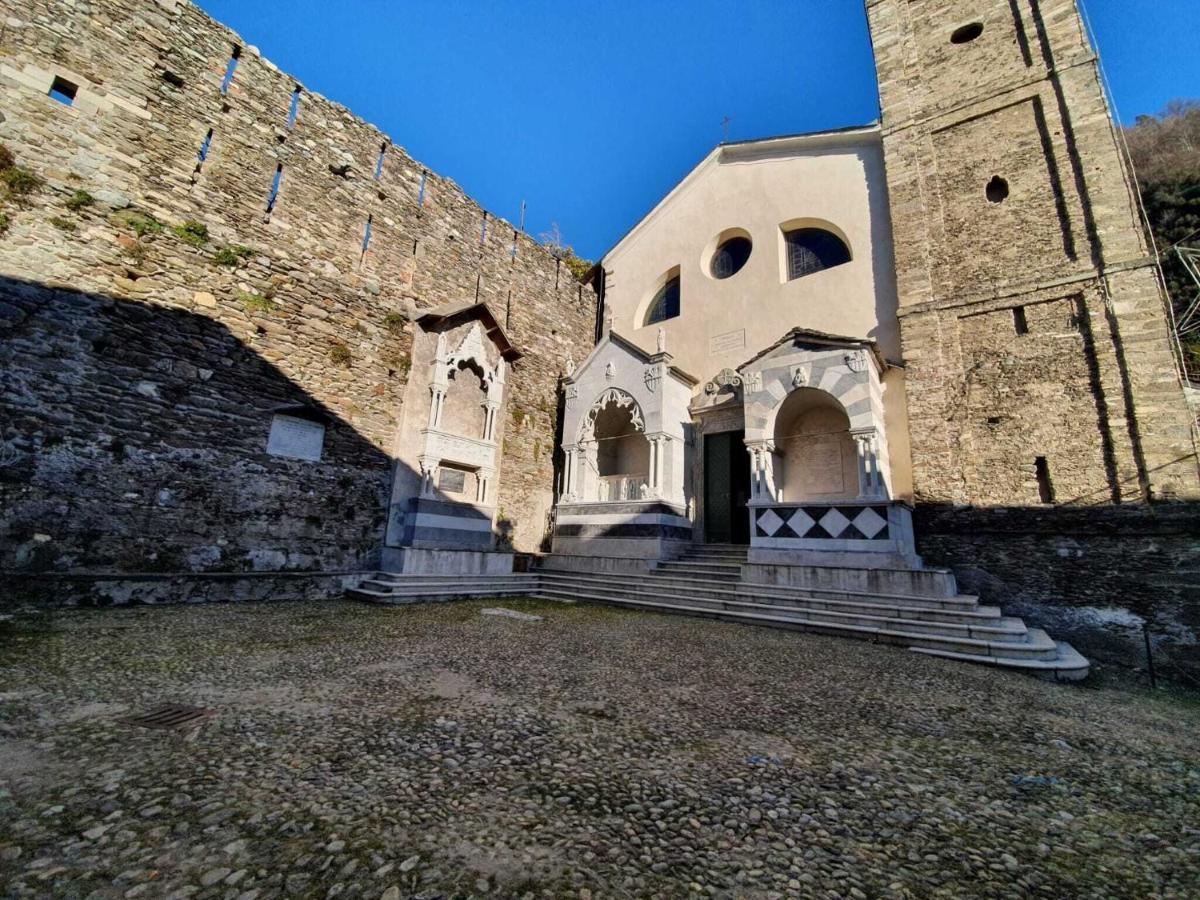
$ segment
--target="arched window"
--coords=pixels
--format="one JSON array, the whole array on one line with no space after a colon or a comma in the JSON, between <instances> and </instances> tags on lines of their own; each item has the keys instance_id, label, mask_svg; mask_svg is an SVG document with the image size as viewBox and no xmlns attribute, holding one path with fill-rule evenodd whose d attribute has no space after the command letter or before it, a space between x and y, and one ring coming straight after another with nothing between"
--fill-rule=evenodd
<instances>
[{"instance_id":1,"label":"arched window","mask_svg":"<svg viewBox=\"0 0 1200 900\"><path fill-rule=\"evenodd\" d=\"M787 280L793 280L852 261L849 249L841 239L832 233L819 228L800 228L786 232L785 237L787 252Z\"/></svg>"},{"instance_id":2,"label":"arched window","mask_svg":"<svg viewBox=\"0 0 1200 900\"><path fill-rule=\"evenodd\" d=\"M650 325L680 316L680 276L676 274L669 278L654 296L649 305L644 325Z\"/></svg>"}]
</instances>

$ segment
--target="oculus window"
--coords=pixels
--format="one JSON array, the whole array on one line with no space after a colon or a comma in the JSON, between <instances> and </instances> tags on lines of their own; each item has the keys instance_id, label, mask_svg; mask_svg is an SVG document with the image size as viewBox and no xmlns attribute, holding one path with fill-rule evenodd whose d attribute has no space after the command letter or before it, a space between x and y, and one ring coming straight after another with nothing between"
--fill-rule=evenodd
<instances>
[{"instance_id":1,"label":"oculus window","mask_svg":"<svg viewBox=\"0 0 1200 900\"><path fill-rule=\"evenodd\" d=\"M710 268L712 276L717 279L724 279L732 276L742 269L751 255L752 244L749 238L736 236L726 240L719 245L712 259Z\"/></svg>"}]
</instances>

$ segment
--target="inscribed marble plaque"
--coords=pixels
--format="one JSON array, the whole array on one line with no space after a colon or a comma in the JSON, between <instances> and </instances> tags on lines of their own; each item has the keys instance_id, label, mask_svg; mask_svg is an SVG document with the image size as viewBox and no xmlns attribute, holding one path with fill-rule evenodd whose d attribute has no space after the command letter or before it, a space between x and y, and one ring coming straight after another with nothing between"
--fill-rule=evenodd
<instances>
[{"instance_id":1,"label":"inscribed marble plaque","mask_svg":"<svg viewBox=\"0 0 1200 900\"><path fill-rule=\"evenodd\" d=\"M266 452L275 455L311 461L320 461L325 433L325 426L317 422L286 415L277 414L273 418Z\"/></svg>"}]
</instances>

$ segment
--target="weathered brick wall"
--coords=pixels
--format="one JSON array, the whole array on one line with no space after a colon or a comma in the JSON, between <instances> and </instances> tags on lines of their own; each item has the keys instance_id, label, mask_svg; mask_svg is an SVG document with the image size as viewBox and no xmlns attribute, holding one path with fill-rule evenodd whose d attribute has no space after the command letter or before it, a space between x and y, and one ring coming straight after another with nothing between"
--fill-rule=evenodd
<instances>
[{"instance_id":1,"label":"weathered brick wall","mask_svg":"<svg viewBox=\"0 0 1200 900\"><path fill-rule=\"evenodd\" d=\"M1195 441L1172 347L1166 304L1137 214L1136 201L1099 82L1095 59L1073 0L866 0L881 92L885 154L893 219L920 550L929 563L949 565L993 602L1026 604L1035 623L1061 626L1073 637L1106 615L1080 610L1136 610L1195 658L1196 618L1185 611L1195 595L1162 590L1163 572L1174 567L1194 583L1194 504L1200 497ZM1034 461L1045 458L1055 502L1044 504ZM1127 659L1140 658L1139 637L1125 632L1119 642ZM976 39L955 43L950 36L969 22L984 26ZM1042 609L1076 610L1071 623L1036 614ZM1160 501L1178 501L1180 509L1155 508ZM1129 536L1130 553L1121 558L1123 536Z\"/></svg>"},{"instance_id":2,"label":"weathered brick wall","mask_svg":"<svg viewBox=\"0 0 1200 900\"><path fill-rule=\"evenodd\" d=\"M517 549L537 547L552 493L556 379L568 354L582 360L592 343L595 299L530 238L485 212L450 181L428 172L381 132L324 97L303 90L294 126L287 123L296 82L188 2L101 0L69 7L57 2L0 0L0 139L22 167L45 181L23 201L10 197L0 251L0 570L105 571L360 568L373 564L381 544L392 447L408 374L414 313L449 301L486 300L524 356L511 371L499 507L513 523ZM272 410L298 404L326 413L331 422L321 463L304 463L265 454ZM208 242L194 247L171 230L189 219L207 226ZM70 107L46 95L55 75L79 87ZM241 55L227 93L220 86L234 47ZM66 201L81 190L95 199L76 211ZM267 212L272 180L282 165L275 208ZM227 266L216 258L223 248L244 248ZM147 217L167 227L137 236ZM198 168L198 154L211 128L208 154ZM368 218L372 239L362 252Z\"/></svg>"}]
</instances>

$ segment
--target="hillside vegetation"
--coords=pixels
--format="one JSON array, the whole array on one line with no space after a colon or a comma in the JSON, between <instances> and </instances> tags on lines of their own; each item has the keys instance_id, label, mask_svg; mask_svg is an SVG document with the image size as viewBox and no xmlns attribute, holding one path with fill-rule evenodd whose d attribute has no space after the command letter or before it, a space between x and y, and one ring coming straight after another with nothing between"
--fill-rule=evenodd
<instances>
[{"instance_id":1,"label":"hillside vegetation","mask_svg":"<svg viewBox=\"0 0 1200 900\"><path fill-rule=\"evenodd\" d=\"M1200 248L1200 100L1178 100L1173 102L1158 116L1141 116L1125 132L1152 230L1160 251L1169 293L1178 319L1200 290L1183 267L1178 256L1171 248L1177 244ZM1184 336L1184 349L1192 379L1200 379L1200 332Z\"/></svg>"}]
</instances>

